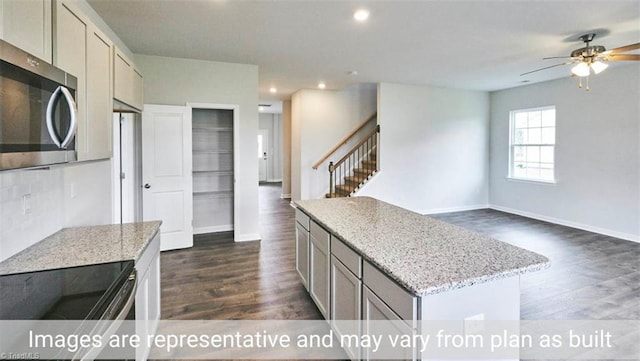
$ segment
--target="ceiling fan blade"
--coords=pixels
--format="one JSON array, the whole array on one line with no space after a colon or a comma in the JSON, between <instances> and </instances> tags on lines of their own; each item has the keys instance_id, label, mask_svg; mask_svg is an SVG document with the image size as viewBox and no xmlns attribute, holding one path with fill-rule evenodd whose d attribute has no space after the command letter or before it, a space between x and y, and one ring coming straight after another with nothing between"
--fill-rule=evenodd
<instances>
[{"instance_id":1,"label":"ceiling fan blade","mask_svg":"<svg viewBox=\"0 0 640 361\"><path fill-rule=\"evenodd\" d=\"M560 56L556 57L548 57L542 58L543 60L556 59L575 59L574 57L568 56Z\"/></svg>"},{"instance_id":2,"label":"ceiling fan blade","mask_svg":"<svg viewBox=\"0 0 640 361\"><path fill-rule=\"evenodd\" d=\"M607 61L640 61L640 54L611 54L613 55L608 55L606 58Z\"/></svg>"},{"instance_id":3,"label":"ceiling fan blade","mask_svg":"<svg viewBox=\"0 0 640 361\"><path fill-rule=\"evenodd\" d=\"M530 71L519 75L522 76L544 70L556 67L566 65L573 63L574 62L563 62L565 63L561 63L545 67Z\"/></svg>"},{"instance_id":4,"label":"ceiling fan blade","mask_svg":"<svg viewBox=\"0 0 640 361\"><path fill-rule=\"evenodd\" d=\"M640 49L640 43L634 43L636 44L632 44L612 49L611 49L607 52L611 55L613 55L633 50Z\"/></svg>"}]
</instances>

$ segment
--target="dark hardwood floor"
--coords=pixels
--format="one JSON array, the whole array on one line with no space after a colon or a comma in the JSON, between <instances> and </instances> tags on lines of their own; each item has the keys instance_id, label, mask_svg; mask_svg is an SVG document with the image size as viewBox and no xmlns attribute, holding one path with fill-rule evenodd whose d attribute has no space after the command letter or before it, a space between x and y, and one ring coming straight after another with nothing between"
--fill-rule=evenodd
<instances>
[{"instance_id":1,"label":"dark hardwood floor","mask_svg":"<svg viewBox=\"0 0 640 361\"><path fill-rule=\"evenodd\" d=\"M295 242L294 213L289 200L280 199L281 189L279 184L260 185L259 200L261 241L233 243L232 233L194 236L194 247L190 249L163 252L161 256L161 289L162 319L322 319L321 315L299 280L295 267Z\"/></svg>"},{"instance_id":2,"label":"dark hardwood floor","mask_svg":"<svg viewBox=\"0 0 640 361\"><path fill-rule=\"evenodd\" d=\"M294 213L287 200L279 199L281 191L279 184L265 184L260 187L260 231L263 238L261 242L233 243L231 233L195 237L194 247L190 249L165 252L161 255L162 284L162 319L320 319L321 315L304 289L295 270ZM542 254L551 259L552 265L549 269L523 276L521 280L521 318L529 319L640 319L640 244L491 210L479 210L437 215L436 218L481 232L495 238Z\"/></svg>"},{"instance_id":3,"label":"dark hardwood floor","mask_svg":"<svg viewBox=\"0 0 640 361\"><path fill-rule=\"evenodd\" d=\"M544 320L615 319L636 320L640 319L640 244L589 232L488 209L435 215L438 219L474 230L500 240L544 255L551 260L551 267L542 271L521 276L521 318L529 320Z\"/></svg>"}]
</instances>

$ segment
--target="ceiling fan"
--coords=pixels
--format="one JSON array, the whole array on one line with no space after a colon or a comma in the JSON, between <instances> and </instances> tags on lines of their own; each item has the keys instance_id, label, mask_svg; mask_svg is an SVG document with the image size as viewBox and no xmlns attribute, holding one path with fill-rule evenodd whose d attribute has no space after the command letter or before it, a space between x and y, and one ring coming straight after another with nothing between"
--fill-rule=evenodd
<instances>
[{"instance_id":1,"label":"ceiling fan","mask_svg":"<svg viewBox=\"0 0 640 361\"><path fill-rule=\"evenodd\" d=\"M598 45L589 45L596 36L595 32L579 36L580 41L584 42L585 46L571 52L570 56L566 57L549 57L543 58L543 60L556 59L569 59L568 61L534 70L521 74L521 76L548 69L560 66L577 64L571 68L572 76L580 77L579 87L582 88L582 78L586 76L587 82L586 90L589 90L588 81L588 77L592 70L594 74L598 74L608 67L607 61L640 61L640 54L623 54L640 48L640 43L627 45L608 50L604 46Z\"/></svg>"}]
</instances>

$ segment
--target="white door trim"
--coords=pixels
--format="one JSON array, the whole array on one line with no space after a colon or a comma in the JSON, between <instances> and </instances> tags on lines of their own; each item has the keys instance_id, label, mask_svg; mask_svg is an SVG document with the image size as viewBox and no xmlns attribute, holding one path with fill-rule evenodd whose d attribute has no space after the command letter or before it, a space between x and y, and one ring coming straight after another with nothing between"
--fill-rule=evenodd
<instances>
[{"instance_id":1,"label":"white door trim","mask_svg":"<svg viewBox=\"0 0 640 361\"><path fill-rule=\"evenodd\" d=\"M239 167L239 104L225 104L207 103L187 102L186 106L191 117L194 108L197 109L208 109L233 110L233 188L233 219L234 241L240 241L236 238L239 236L238 231L238 191L237 178Z\"/></svg>"}]
</instances>

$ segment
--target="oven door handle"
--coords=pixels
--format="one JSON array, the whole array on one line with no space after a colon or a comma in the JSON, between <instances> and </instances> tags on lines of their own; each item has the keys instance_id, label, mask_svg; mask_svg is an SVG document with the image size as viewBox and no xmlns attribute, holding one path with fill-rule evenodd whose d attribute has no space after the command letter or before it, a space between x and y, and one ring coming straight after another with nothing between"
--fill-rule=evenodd
<instances>
[{"instance_id":1,"label":"oven door handle","mask_svg":"<svg viewBox=\"0 0 640 361\"><path fill-rule=\"evenodd\" d=\"M128 278L127 283L133 282L133 285L130 289L126 301L115 316L114 315L116 310L111 307L106 311L98 322L96 327L92 330L91 334L100 334L103 341L109 339L117 330L119 328L134 304L137 288L137 271L134 269ZM73 358L74 361L90 361L94 360L106 345L103 344L103 347L86 349L79 350Z\"/></svg>"},{"instance_id":2,"label":"oven door handle","mask_svg":"<svg viewBox=\"0 0 640 361\"><path fill-rule=\"evenodd\" d=\"M74 138L77 130L77 121L76 104L70 91L65 86L58 86L51 96L47 105L46 116L46 123L48 131L53 141L59 148L66 149ZM63 95L68 105L70 114L70 124L69 129L64 139L60 139L59 132L55 129L54 120L54 107L56 100L61 94Z\"/></svg>"}]
</instances>

